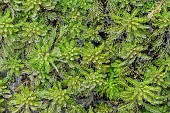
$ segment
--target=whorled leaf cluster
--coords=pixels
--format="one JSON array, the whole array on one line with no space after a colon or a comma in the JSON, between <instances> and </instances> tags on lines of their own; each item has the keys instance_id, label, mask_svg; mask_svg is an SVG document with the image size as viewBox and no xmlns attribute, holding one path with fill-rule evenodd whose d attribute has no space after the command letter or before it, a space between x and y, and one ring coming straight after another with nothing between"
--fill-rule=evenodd
<instances>
[{"instance_id":1,"label":"whorled leaf cluster","mask_svg":"<svg viewBox=\"0 0 170 113\"><path fill-rule=\"evenodd\" d=\"M169 113L170 111L170 20L170 0L0 0L0 112L5 113Z\"/></svg>"}]
</instances>

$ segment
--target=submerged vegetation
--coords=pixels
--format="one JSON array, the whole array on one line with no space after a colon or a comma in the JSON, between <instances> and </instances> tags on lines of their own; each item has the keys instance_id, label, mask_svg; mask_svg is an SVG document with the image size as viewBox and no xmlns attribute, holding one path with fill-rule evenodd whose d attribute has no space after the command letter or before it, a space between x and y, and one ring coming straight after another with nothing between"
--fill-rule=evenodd
<instances>
[{"instance_id":1,"label":"submerged vegetation","mask_svg":"<svg viewBox=\"0 0 170 113\"><path fill-rule=\"evenodd\" d=\"M170 113L170 22L170 0L0 0L0 112L3 113Z\"/></svg>"}]
</instances>

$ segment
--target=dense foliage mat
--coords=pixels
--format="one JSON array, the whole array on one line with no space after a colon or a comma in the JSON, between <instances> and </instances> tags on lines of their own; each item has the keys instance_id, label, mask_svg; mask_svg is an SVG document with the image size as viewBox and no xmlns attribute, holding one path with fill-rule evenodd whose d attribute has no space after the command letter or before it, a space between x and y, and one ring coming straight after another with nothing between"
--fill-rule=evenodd
<instances>
[{"instance_id":1,"label":"dense foliage mat","mask_svg":"<svg viewBox=\"0 0 170 113\"><path fill-rule=\"evenodd\" d=\"M0 0L0 113L90 113L170 113L170 0Z\"/></svg>"}]
</instances>

